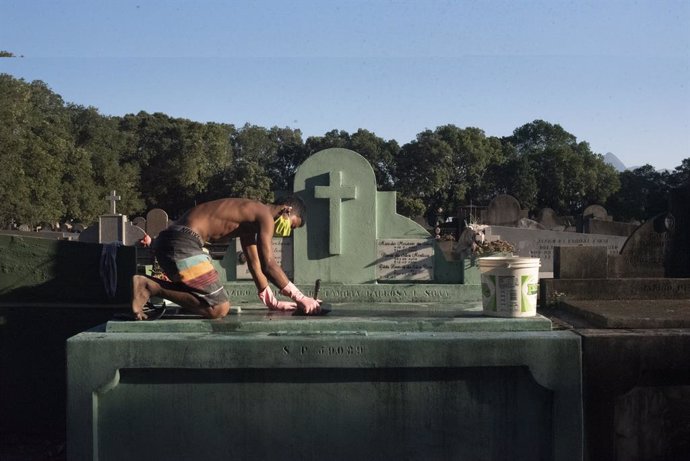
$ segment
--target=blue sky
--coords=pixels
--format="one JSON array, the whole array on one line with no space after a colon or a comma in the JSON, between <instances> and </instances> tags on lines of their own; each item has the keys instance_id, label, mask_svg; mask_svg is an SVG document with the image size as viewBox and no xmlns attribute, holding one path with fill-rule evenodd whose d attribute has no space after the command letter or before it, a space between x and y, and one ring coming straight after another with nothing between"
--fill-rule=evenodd
<instances>
[{"instance_id":1,"label":"blue sky","mask_svg":"<svg viewBox=\"0 0 690 461\"><path fill-rule=\"evenodd\" d=\"M479 127L491 136L506 136L523 124L539 119L559 124L598 153L612 152L628 166L648 164L672 170L690 155L690 2L685 0L627 1L468 1L340 0L190 1L0 0L0 49L25 57L17 59L0 59L0 71L28 81L42 80L69 102L98 108L103 115L122 115L143 110L200 121L300 128L305 138L335 129L353 132L361 127L404 145L422 131L446 124Z\"/></svg>"}]
</instances>

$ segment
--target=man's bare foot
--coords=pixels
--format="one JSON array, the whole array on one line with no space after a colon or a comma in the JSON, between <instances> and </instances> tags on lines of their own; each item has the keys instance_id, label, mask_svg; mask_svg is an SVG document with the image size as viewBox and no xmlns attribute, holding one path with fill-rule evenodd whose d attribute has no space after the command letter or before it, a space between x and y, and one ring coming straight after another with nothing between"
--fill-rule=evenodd
<instances>
[{"instance_id":1,"label":"man's bare foot","mask_svg":"<svg viewBox=\"0 0 690 461\"><path fill-rule=\"evenodd\" d=\"M145 320L149 317L144 313L143 308L150 297L150 293L148 287L148 280L146 277L139 275L134 275L132 281L132 310L133 314L137 320Z\"/></svg>"}]
</instances>

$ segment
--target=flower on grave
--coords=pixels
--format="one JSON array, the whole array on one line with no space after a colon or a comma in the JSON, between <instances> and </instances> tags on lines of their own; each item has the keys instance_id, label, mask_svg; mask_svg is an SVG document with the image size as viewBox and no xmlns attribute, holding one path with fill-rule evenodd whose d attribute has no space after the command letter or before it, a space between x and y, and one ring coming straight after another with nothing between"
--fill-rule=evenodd
<instances>
[{"instance_id":1,"label":"flower on grave","mask_svg":"<svg viewBox=\"0 0 690 461\"><path fill-rule=\"evenodd\" d=\"M503 240L497 239L499 240L484 241L473 246L473 253L476 255L488 255L498 253L513 253L515 249L514 245L509 242Z\"/></svg>"}]
</instances>

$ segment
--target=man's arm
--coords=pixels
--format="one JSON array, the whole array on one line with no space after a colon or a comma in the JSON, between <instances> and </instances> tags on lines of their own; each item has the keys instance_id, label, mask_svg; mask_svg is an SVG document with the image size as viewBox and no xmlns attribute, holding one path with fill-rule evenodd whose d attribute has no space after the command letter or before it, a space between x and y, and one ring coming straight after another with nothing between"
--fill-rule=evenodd
<instances>
[{"instance_id":1,"label":"man's arm","mask_svg":"<svg viewBox=\"0 0 690 461\"><path fill-rule=\"evenodd\" d=\"M260 215L258 219L259 223L259 230L257 236L256 249L258 253L257 258L261 271L265 276L279 288L285 287L290 281L280 266L275 259L273 253L273 241L274 223L271 214L266 212ZM263 286L258 286L258 282L255 278L255 283L257 283L257 288L261 289Z\"/></svg>"},{"instance_id":2,"label":"man's arm","mask_svg":"<svg viewBox=\"0 0 690 461\"><path fill-rule=\"evenodd\" d=\"M276 310L294 310L298 305L294 302L278 301L271 289L267 278L262 269L256 243L256 236L252 235L246 235L240 237L241 246L247 259L247 264L258 291L258 295L260 299L269 309Z\"/></svg>"},{"instance_id":3,"label":"man's arm","mask_svg":"<svg viewBox=\"0 0 690 461\"><path fill-rule=\"evenodd\" d=\"M318 301L304 295L288 278L280 266L275 260L272 250L272 241L274 230L274 224L273 217L267 212L261 214L258 218L259 228L257 246L258 254L262 271L276 286L280 288L281 293L288 296L297 303L298 307L308 314L318 312L320 308Z\"/></svg>"}]
</instances>

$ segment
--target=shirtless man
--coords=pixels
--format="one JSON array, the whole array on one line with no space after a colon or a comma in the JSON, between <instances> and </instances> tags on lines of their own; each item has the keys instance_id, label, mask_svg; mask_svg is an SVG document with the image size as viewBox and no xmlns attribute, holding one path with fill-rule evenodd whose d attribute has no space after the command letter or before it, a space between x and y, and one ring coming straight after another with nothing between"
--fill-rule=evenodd
<instances>
[{"instance_id":1,"label":"shirtless man","mask_svg":"<svg viewBox=\"0 0 690 461\"><path fill-rule=\"evenodd\" d=\"M210 318L221 318L227 315L230 309L229 296L211 262L210 256L203 251L203 243L234 238L239 238L261 300L269 309L284 310L300 309L307 314L319 313L320 302L303 294L288 278L272 256L272 240L274 236L288 237L292 230L303 225L306 212L304 204L299 198L291 196L271 204L240 198L226 198L200 204L185 213L182 217L160 233L153 243L154 254L170 282L136 274L133 279L132 311L138 320L147 319L143 307L150 297L157 296L170 300L194 313ZM280 293L291 298L294 302L278 301L270 288L269 281L280 289Z\"/></svg>"}]
</instances>

